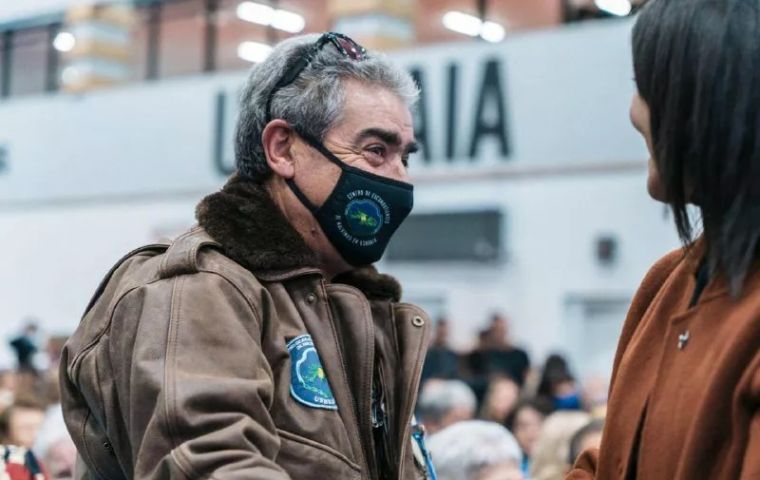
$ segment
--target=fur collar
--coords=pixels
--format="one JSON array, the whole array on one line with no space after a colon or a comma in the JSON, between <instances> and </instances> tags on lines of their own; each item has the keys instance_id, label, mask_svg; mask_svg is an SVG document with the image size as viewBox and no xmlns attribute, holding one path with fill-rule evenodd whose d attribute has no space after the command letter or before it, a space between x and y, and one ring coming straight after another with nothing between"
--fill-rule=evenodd
<instances>
[{"instance_id":1,"label":"fur collar","mask_svg":"<svg viewBox=\"0 0 760 480\"><path fill-rule=\"evenodd\" d=\"M225 254L232 259L254 273L273 272L284 272L304 268L318 268L317 258L274 203L264 186L244 179L235 174L221 190L204 198L196 208L196 216L199 223L211 237L221 244ZM367 266L339 275L333 282L351 285L359 289L370 299L388 299L399 302L401 295L401 287L394 277L380 273L372 266Z\"/></svg>"}]
</instances>

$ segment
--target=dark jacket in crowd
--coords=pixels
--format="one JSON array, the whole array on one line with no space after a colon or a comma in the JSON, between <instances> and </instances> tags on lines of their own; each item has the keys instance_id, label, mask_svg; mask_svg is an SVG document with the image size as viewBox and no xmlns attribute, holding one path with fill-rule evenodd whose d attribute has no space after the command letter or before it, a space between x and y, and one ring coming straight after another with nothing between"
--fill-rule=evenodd
<instances>
[{"instance_id":1,"label":"dark jacket in crowd","mask_svg":"<svg viewBox=\"0 0 760 480\"><path fill-rule=\"evenodd\" d=\"M37 346L29 336L25 335L22 335L10 341L10 345L13 349L15 351L18 363L18 368L21 370L34 370L33 359L38 350Z\"/></svg>"},{"instance_id":2,"label":"dark jacket in crowd","mask_svg":"<svg viewBox=\"0 0 760 480\"><path fill-rule=\"evenodd\" d=\"M477 350L469 354L467 358L469 368L473 376L487 377L491 375L498 374L508 376L515 380L521 387L524 383L530 364L529 358L526 352L518 348L511 347L507 348L492 348Z\"/></svg>"},{"instance_id":3,"label":"dark jacket in crowd","mask_svg":"<svg viewBox=\"0 0 760 480\"><path fill-rule=\"evenodd\" d=\"M459 378L461 374L460 367L460 357L456 352L445 346L431 346L428 351L422 373L422 381L432 378L447 379L454 379Z\"/></svg>"}]
</instances>

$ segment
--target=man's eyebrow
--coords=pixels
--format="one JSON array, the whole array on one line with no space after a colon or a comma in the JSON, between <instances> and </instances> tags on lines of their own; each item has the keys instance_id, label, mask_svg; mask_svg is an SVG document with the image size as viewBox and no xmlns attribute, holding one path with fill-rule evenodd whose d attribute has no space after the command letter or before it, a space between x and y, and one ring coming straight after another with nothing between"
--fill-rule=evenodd
<instances>
[{"instance_id":1,"label":"man's eyebrow","mask_svg":"<svg viewBox=\"0 0 760 480\"><path fill-rule=\"evenodd\" d=\"M401 139L398 133L380 128L367 128L358 133L355 143L358 144L367 139L373 137L379 138L379 139L388 144L397 146L401 144Z\"/></svg>"},{"instance_id":2,"label":"man's eyebrow","mask_svg":"<svg viewBox=\"0 0 760 480\"><path fill-rule=\"evenodd\" d=\"M361 131L357 136L355 142L357 145L368 138L375 137L389 145L400 146L402 142L399 134L393 131L386 130L381 128L368 128ZM405 151L407 153L416 153L419 149L419 145L417 141L412 141L406 146Z\"/></svg>"},{"instance_id":3,"label":"man's eyebrow","mask_svg":"<svg viewBox=\"0 0 760 480\"><path fill-rule=\"evenodd\" d=\"M420 144L415 140L415 141L410 142L405 149L405 153L408 154L413 154L418 152L420 148Z\"/></svg>"}]
</instances>

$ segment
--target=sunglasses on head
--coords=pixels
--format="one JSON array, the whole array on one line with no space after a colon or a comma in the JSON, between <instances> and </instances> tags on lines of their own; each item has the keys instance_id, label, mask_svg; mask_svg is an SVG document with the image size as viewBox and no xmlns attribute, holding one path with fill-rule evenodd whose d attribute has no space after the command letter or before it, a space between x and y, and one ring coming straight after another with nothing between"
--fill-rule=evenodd
<instances>
[{"instance_id":1,"label":"sunglasses on head","mask_svg":"<svg viewBox=\"0 0 760 480\"><path fill-rule=\"evenodd\" d=\"M280 80L270 92L266 106L266 118L268 123L271 119L271 102L276 92L294 82L297 78L308 66L325 45L331 44L345 57L355 61L363 61L366 57L366 49L347 36L336 32L328 32L321 35L317 41L313 44L306 54L301 57L289 68L285 72Z\"/></svg>"}]
</instances>

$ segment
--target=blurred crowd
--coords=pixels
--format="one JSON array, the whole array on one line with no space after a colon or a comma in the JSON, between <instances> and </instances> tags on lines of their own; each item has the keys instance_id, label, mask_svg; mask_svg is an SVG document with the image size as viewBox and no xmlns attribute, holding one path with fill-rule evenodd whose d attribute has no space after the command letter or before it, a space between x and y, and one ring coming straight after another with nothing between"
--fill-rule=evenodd
<instances>
[{"instance_id":1,"label":"blurred crowd","mask_svg":"<svg viewBox=\"0 0 760 480\"><path fill-rule=\"evenodd\" d=\"M417 415L429 435L428 445L440 480L562 480L582 450L599 446L606 411L607 381L601 378L590 378L581 383L573 374L565 358L556 354L550 355L540 367L532 365L526 352L510 342L508 318L494 313L487 328L480 332L477 346L470 352L462 354L453 350L448 343L449 323L444 317L438 321L435 335L424 366Z\"/></svg>"},{"instance_id":2,"label":"blurred crowd","mask_svg":"<svg viewBox=\"0 0 760 480\"><path fill-rule=\"evenodd\" d=\"M440 319L423 368L417 415L428 436L428 445L440 480L561 480L579 454L585 449L599 445L606 406L607 382L599 378L591 378L579 383L562 355L551 354L540 366L533 365L527 353L510 342L508 319L496 313L479 336L476 348L465 354L453 350L449 345L448 320ZM0 368L0 479L72 479L76 450L65 428L58 390L58 365L64 338L42 339L35 322L29 321L21 333L8 342L15 355L15 365Z\"/></svg>"},{"instance_id":3,"label":"blurred crowd","mask_svg":"<svg viewBox=\"0 0 760 480\"><path fill-rule=\"evenodd\" d=\"M65 339L60 337L42 338L35 320L28 321L22 332L8 342L15 355L15 365L3 365L0 369L0 480L26 480L71 479L76 458L76 449L65 427L58 385L58 370L60 355Z\"/></svg>"}]
</instances>

